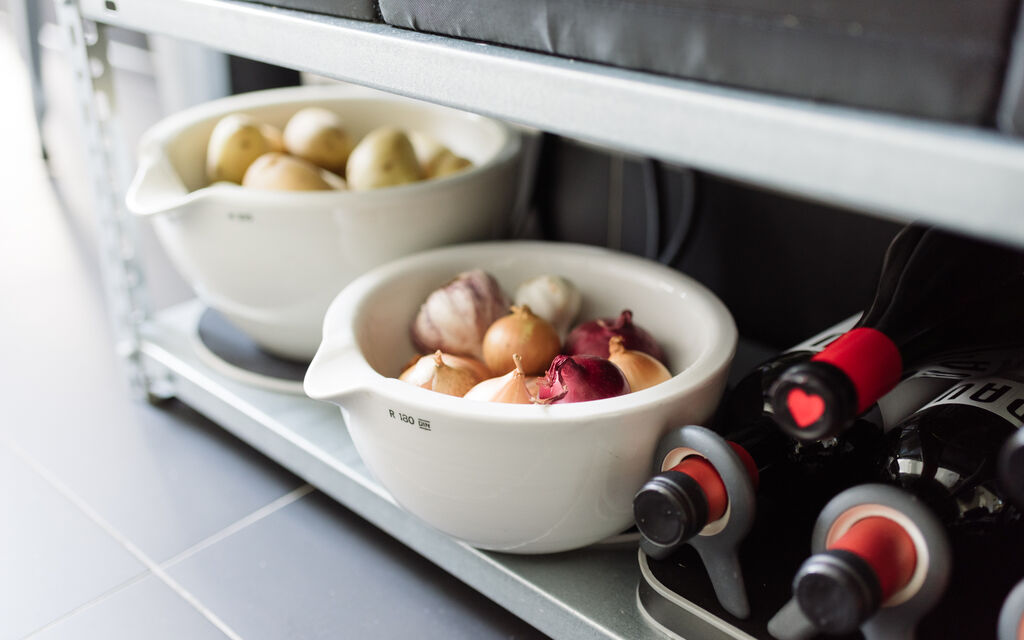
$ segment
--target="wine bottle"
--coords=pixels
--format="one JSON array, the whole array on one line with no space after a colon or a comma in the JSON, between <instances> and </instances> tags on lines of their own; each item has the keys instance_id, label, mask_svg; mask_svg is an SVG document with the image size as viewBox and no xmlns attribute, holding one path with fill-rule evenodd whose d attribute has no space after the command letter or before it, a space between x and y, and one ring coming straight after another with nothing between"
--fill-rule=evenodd
<instances>
[{"instance_id":1,"label":"wine bottle","mask_svg":"<svg viewBox=\"0 0 1024 640\"><path fill-rule=\"evenodd\" d=\"M876 461L887 425L894 425L958 380L999 368L1005 360L1003 352L964 353L927 365L882 398L841 436L822 442L798 442L777 429L765 396L775 377L796 360L806 360L825 347L854 322L851 317L751 370L731 391L724 402L718 429L740 458L755 487L764 473L776 475L768 483L774 492L800 492L803 509L816 510L835 493L854 484L874 479L871 465ZM717 470L706 459L692 455L647 481L634 498L634 515L637 526L645 540L645 550L654 557L664 557L724 515L728 502L724 484Z\"/></svg>"},{"instance_id":2,"label":"wine bottle","mask_svg":"<svg viewBox=\"0 0 1024 640\"><path fill-rule=\"evenodd\" d=\"M1020 512L1004 501L996 480L996 458L1004 442L1024 424L1024 377L1014 371L960 381L888 431L880 481L902 488L922 502L946 531L985 535L1020 519ZM805 561L794 578L794 598L806 617L821 631L829 633L851 633L878 610L881 605L910 583L917 561L906 523L884 518L867 518L857 521L844 536Z\"/></svg>"},{"instance_id":3,"label":"wine bottle","mask_svg":"<svg viewBox=\"0 0 1024 640\"><path fill-rule=\"evenodd\" d=\"M974 378L957 383L896 426L887 436L887 452L884 465L886 480L910 491L926 502L944 522L984 525L1019 516L1020 512L1009 504L998 479L997 460L1004 444L1019 433L1024 421L1024 371L1004 371L994 376Z\"/></svg>"},{"instance_id":4,"label":"wine bottle","mask_svg":"<svg viewBox=\"0 0 1024 640\"><path fill-rule=\"evenodd\" d=\"M1018 509L1024 511L1024 429L1019 429L1016 434L1010 437L1003 446L999 461L999 479L1002 487L1009 500L1013 502Z\"/></svg>"},{"instance_id":5,"label":"wine bottle","mask_svg":"<svg viewBox=\"0 0 1024 640\"><path fill-rule=\"evenodd\" d=\"M780 375L769 394L776 423L793 437L804 440L826 439L840 433L916 366L949 351L1020 344L1024 333L1019 329L1024 321L1024 253L1009 248L914 224L902 229L887 250L875 296L855 327L805 362L795 364Z\"/></svg>"}]
</instances>

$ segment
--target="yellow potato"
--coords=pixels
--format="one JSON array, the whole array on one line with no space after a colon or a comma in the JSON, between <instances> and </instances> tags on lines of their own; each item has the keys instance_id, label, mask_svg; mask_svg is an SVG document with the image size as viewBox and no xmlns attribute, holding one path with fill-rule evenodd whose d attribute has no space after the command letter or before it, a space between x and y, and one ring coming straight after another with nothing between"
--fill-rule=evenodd
<instances>
[{"instance_id":1,"label":"yellow potato","mask_svg":"<svg viewBox=\"0 0 1024 640\"><path fill-rule=\"evenodd\" d=\"M351 153L346 170L346 177L350 190L364 190L396 185L416 181L422 179L422 171L411 143L405 133L393 127L380 127L367 134L356 146Z\"/></svg>"},{"instance_id":2,"label":"yellow potato","mask_svg":"<svg viewBox=\"0 0 1024 640\"><path fill-rule=\"evenodd\" d=\"M460 171L472 165L472 162L455 154L446 146L431 136L420 131L414 131L409 133L409 139L413 146L424 177L428 179L440 177Z\"/></svg>"},{"instance_id":3,"label":"yellow potato","mask_svg":"<svg viewBox=\"0 0 1024 640\"><path fill-rule=\"evenodd\" d=\"M427 177L430 178L438 178L453 174L464 170L472 166L472 162L464 157L458 156L450 151L448 151L440 156L433 165Z\"/></svg>"},{"instance_id":4,"label":"yellow potato","mask_svg":"<svg viewBox=\"0 0 1024 640\"><path fill-rule=\"evenodd\" d=\"M286 152L283 136L281 129L272 125L264 123L260 125L260 129L268 143L269 147L268 151Z\"/></svg>"},{"instance_id":5,"label":"yellow potato","mask_svg":"<svg viewBox=\"0 0 1024 640\"><path fill-rule=\"evenodd\" d=\"M255 160L246 172L241 186L258 189L277 190L332 190L332 186L321 174L322 170L305 160L277 152L268 152Z\"/></svg>"},{"instance_id":6,"label":"yellow potato","mask_svg":"<svg viewBox=\"0 0 1024 640\"><path fill-rule=\"evenodd\" d=\"M352 140L343 127L341 118L335 112L319 107L306 107L295 113L286 124L283 134L285 148L290 153L337 174L344 174L347 159L352 149Z\"/></svg>"},{"instance_id":7,"label":"yellow potato","mask_svg":"<svg viewBox=\"0 0 1024 640\"><path fill-rule=\"evenodd\" d=\"M246 114L236 113L224 117L216 124L208 142L206 166L207 176L211 182L224 181L240 183L248 167L254 160L270 150L270 145L260 129L260 123Z\"/></svg>"}]
</instances>

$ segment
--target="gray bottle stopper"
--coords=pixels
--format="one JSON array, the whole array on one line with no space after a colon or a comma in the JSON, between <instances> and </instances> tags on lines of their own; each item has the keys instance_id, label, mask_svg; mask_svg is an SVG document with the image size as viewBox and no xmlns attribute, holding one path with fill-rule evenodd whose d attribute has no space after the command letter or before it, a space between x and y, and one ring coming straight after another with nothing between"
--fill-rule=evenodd
<instances>
[{"instance_id":1,"label":"gray bottle stopper","mask_svg":"<svg viewBox=\"0 0 1024 640\"><path fill-rule=\"evenodd\" d=\"M950 547L945 530L930 509L909 493L895 487L881 484L865 484L847 490L839 494L824 507L815 525L812 537L811 554L817 554L826 550L829 533L839 519L861 512L865 518L874 515L901 514L917 531L909 531L918 548L918 558L927 558L924 573L911 581L917 583L912 595L897 604L884 605L859 627L866 640L912 640L915 636L915 629L921 619L941 599L949 580L952 560ZM813 626L803 613L795 599L791 599L768 623L768 632L779 640L802 640L813 636L807 635Z\"/></svg>"},{"instance_id":2,"label":"gray bottle stopper","mask_svg":"<svg viewBox=\"0 0 1024 640\"><path fill-rule=\"evenodd\" d=\"M709 429L695 425L687 425L668 432L660 441L654 458L654 473L661 473L663 461L677 449L688 449L706 458L722 478L728 497L728 508L721 522L711 523L700 533L686 542L698 552L706 568L717 598L722 606L730 613L740 618L749 617L750 609L738 556L738 547L753 525L756 506L753 482L739 456L723 438Z\"/></svg>"}]
</instances>

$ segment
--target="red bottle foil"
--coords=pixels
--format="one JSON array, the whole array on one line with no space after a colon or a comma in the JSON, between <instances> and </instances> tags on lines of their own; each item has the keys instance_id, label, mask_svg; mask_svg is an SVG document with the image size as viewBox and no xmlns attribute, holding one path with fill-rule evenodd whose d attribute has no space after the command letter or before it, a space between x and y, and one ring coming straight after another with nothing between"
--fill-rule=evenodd
<instances>
[{"instance_id":1,"label":"red bottle foil","mask_svg":"<svg viewBox=\"0 0 1024 640\"><path fill-rule=\"evenodd\" d=\"M813 357L811 360L825 362L839 368L850 380L856 392L858 405L857 414L863 413L876 401L897 385L902 374L902 358L895 344L883 333L874 329L861 327L850 330Z\"/></svg>"}]
</instances>

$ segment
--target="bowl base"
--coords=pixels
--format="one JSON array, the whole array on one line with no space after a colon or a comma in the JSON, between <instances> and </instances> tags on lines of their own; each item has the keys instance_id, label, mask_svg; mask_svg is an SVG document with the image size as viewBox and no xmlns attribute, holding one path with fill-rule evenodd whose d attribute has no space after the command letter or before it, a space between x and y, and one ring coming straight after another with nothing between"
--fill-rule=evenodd
<instances>
[{"instance_id":1,"label":"bowl base","mask_svg":"<svg viewBox=\"0 0 1024 640\"><path fill-rule=\"evenodd\" d=\"M269 353L235 327L218 311L207 307L201 315L196 327L194 336L196 351L200 358L212 368L231 379L264 389L300 395L305 395L301 385L309 363L286 359Z\"/></svg>"}]
</instances>

